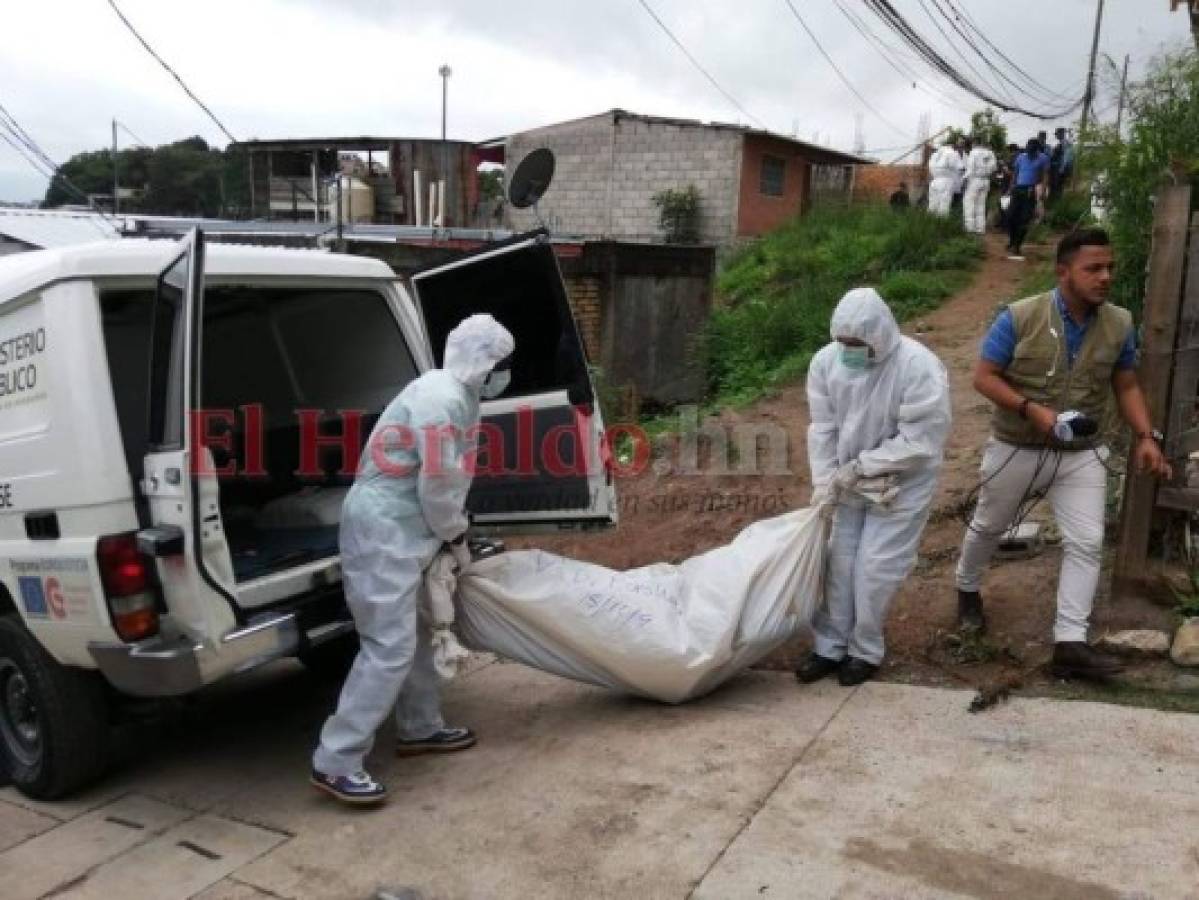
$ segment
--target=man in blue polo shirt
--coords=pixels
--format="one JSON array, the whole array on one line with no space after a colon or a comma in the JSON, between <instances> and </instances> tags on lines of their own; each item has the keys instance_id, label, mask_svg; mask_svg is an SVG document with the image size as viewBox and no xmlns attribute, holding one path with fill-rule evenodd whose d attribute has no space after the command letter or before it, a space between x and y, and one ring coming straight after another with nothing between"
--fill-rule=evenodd
<instances>
[{"instance_id":1,"label":"man in blue polo shirt","mask_svg":"<svg viewBox=\"0 0 1199 900\"><path fill-rule=\"evenodd\" d=\"M1059 676L1103 679L1119 671L1119 664L1087 644L1087 630L1100 570L1106 496L1106 449L1095 438L1054 432L1061 413L1071 412L1102 425L1113 393L1119 412L1136 435L1128 462L1137 470L1169 478L1170 469L1159 445L1161 435L1153 430L1148 408L1136 376L1136 351L1131 313L1107 302L1115 260L1107 234L1098 228L1069 233L1057 247L1056 290L1016 302L1003 311L986 336L974 375L974 388L994 404L991 432L981 467L982 479L976 508L961 549L956 575L960 626L981 632L985 627L980 591L983 574L1000 540L1024 507L1043 495L1049 500L1062 536L1063 558L1057 593L1052 670Z\"/></svg>"},{"instance_id":2,"label":"man in blue polo shirt","mask_svg":"<svg viewBox=\"0 0 1199 900\"><path fill-rule=\"evenodd\" d=\"M1050 166L1050 157L1044 152L1038 139L1029 139L1025 151L1016 157L1010 193L1010 205L1008 211L1009 239L1008 259L1023 260L1022 247L1031 221L1036 211L1037 188L1045 182Z\"/></svg>"}]
</instances>

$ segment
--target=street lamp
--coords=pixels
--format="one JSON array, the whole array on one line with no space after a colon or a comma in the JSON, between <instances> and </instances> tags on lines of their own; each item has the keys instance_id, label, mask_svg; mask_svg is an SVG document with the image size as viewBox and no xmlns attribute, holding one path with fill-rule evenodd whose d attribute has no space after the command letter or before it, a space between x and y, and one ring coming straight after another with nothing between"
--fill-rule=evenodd
<instances>
[{"instance_id":1,"label":"street lamp","mask_svg":"<svg viewBox=\"0 0 1199 900\"><path fill-rule=\"evenodd\" d=\"M449 64L443 64L438 70L443 82L442 101L441 155L441 183L439 191L439 218L438 225L445 226L444 217L446 205L446 193L449 185L448 172L447 119L448 81L453 72Z\"/></svg>"}]
</instances>

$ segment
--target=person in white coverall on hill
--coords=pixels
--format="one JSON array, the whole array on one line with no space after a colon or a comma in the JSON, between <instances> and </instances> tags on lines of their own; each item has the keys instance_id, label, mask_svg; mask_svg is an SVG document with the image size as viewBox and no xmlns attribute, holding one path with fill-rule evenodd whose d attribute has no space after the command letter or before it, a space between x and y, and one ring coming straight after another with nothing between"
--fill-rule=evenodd
<instances>
[{"instance_id":1,"label":"person in white coverall on hill","mask_svg":"<svg viewBox=\"0 0 1199 900\"><path fill-rule=\"evenodd\" d=\"M988 147L980 143L972 148L967 156L965 166L966 185L963 200L963 212L965 231L983 236L986 231L986 206L992 178L997 170L998 162L994 152Z\"/></svg>"},{"instance_id":2,"label":"person in white coverall on hill","mask_svg":"<svg viewBox=\"0 0 1199 900\"><path fill-rule=\"evenodd\" d=\"M361 456L358 474L344 504L340 527L340 546L345 596L360 639L360 649L342 690L336 712L326 721L313 757L312 785L343 801L362 804L382 802L387 790L364 771L364 761L382 724L394 708L401 755L466 749L476 741L469 729L446 727L441 715L438 685L427 630L418 626L417 598L424 570L446 542L463 568L471 562L464 538L469 524L464 505L473 478L466 460L480 415L479 399L498 396L507 387L515 339L489 315L474 315L464 320L447 335L443 367L429 371L407 385L382 413Z\"/></svg>"},{"instance_id":3,"label":"person in white coverall on hill","mask_svg":"<svg viewBox=\"0 0 1199 900\"><path fill-rule=\"evenodd\" d=\"M828 559L824 603L813 619L814 653L796 674L801 682L810 683L837 672L842 685L856 685L873 676L884 656L883 628L889 604L914 563L943 458L943 449L952 417L946 370L938 358L919 342L902 335L888 306L873 288L848 291L835 309L830 328L833 341L815 355L807 379L810 419L808 448L815 498L831 495L837 502Z\"/></svg>"},{"instance_id":4,"label":"person in white coverall on hill","mask_svg":"<svg viewBox=\"0 0 1199 900\"><path fill-rule=\"evenodd\" d=\"M951 210L955 191L964 170L964 162L961 154L952 142L947 141L930 157L929 168L931 179L928 192L928 211L938 216L948 216Z\"/></svg>"}]
</instances>

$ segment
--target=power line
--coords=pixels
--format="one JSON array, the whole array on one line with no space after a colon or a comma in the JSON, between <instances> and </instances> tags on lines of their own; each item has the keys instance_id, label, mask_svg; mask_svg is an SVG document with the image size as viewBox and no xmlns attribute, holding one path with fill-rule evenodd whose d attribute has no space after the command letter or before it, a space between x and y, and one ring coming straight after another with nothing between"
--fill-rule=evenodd
<instances>
[{"instance_id":1,"label":"power line","mask_svg":"<svg viewBox=\"0 0 1199 900\"><path fill-rule=\"evenodd\" d=\"M184 91L206 114L217 126L231 142L236 143L236 139L224 125L187 85L177 73L164 61L138 32L122 12L113 0L107 0L108 4L113 10L133 36L140 42L145 49L178 83Z\"/></svg>"},{"instance_id":2,"label":"power line","mask_svg":"<svg viewBox=\"0 0 1199 900\"><path fill-rule=\"evenodd\" d=\"M996 96L985 87L980 86L950 62L935 48L900 14L889 0L863 0L869 9L886 25L892 30L930 66L967 92L1004 111L1019 113L1036 119L1047 120L1059 119L1067 115L1083 103L1083 97L1066 108L1050 110L1046 109L1037 110L1025 108Z\"/></svg>"},{"instance_id":3,"label":"power line","mask_svg":"<svg viewBox=\"0 0 1199 900\"><path fill-rule=\"evenodd\" d=\"M61 168L40 146L9 110L0 103L0 136L11 146L41 175L52 183L57 179L58 183L90 206L91 200L87 194L62 173ZM95 208L98 213L115 227L117 223L99 209Z\"/></svg>"},{"instance_id":4,"label":"power line","mask_svg":"<svg viewBox=\"0 0 1199 900\"><path fill-rule=\"evenodd\" d=\"M58 168L53 160L40 148L29 134L23 128L13 115L0 103L0 126L4 127L37 159L44 165L52 170Z\"/></svg>"},{"instance_id":5,"label":"power line","mask_svg":"<svg viewBox=\"0 0 1199 900\"><path fill-rule=\"evenodd\" d=\"M31 155L22 145L24 141L14 140L12 136L14 129L6 120L0 119L0 125L4 130L0 132L0 138L8 144L40 175L52 183L57 176L61 184L91 207L90 198L67 178L59 172L54 170L48 172L43 169L44 164L35 155ZM105 238L111 237L111 233L105 230L93 219L87 219ZM118 225L100 209L92 207L99 215L115 227Z\"/></svg>"},{"instance_id":6,"label":"power line","mask_svg":"<svg viewBox=\"0 0 1199 900\"><path fill-rule=\"evenodd\" d=\"M934 99L968 113L974 111L943 92L923 84L920 75L903 61L903 54L896 48L888 44L870 29L867 23L840 0L833 0L837 7L848 20L853 28L870 44L878 49L881 57L905 80L911 80L913 87L917 87Z\"/></svg>"},{"instance_id":7,"label":"power line","mask_svg":"<svg viewBox=\"0 0 1199 900\"><path fill-rule=\"evenodd\" d=\"M942 7L942 0L930 0L937 12L992 73L1020 94L1026 94L1038 102L1050 105L1068 99L1051 91L1051 96L1045 96L1036 88L1030 88L1017 82L998 66L971 36L970 30L959 17L956 10L948 0L943 0L949 11ZM1000 88L1000 92L1006 92L1007 88ZM997 86L996 82L991 81L992 86Z\"/></svg>"},{"instance_id":8,"label":"power line","mask_svg":"<svg viewBox=\"0 0 1199 900\"><path fill-rule=\"evenodd\" d=\"M148 149L152 149L148 143L142 139L123 123L114 119L118 128L122 130L134 140L139 145Z\"/></svg>"},{"instance_id":9,"label":"power line","mask_svg":"<svg viewBox=\"0 0 1199 900\"><path fill-rule=\"evenodd\" d=\"M994 82L989 81L986 75L978 70L966 55L957 42L951 38L933 15L925 0L916 0L936 30L971 72L991 89L995 90L997 96L1004 93L1002 88ZM940 8L933 0L939 14L941 12ZM1006 101L1011 102L1011 97L1003 97Z\"/></svg>"},{"instance_id":10,"label":"power line","mask_svg":"<svg viewBox=\"0 0 1199 900\"><path fill-rule=\"evenodd\" d=\"M906 133L904 129L900 128L888 119L865 98L852 83L825 49L815 34L809 26L791 0L783 0L803 29L811 39L824 58L840 79L859 101L881 121L897 133Z\"/></svg>"},{"instance_id":11,"label":"power line","mask_svg":"<svg viewBox=\"0 0 1199 900\"><path fill-rule=\"evenodd\" d=\"M685 56L688 60L721 94L727 101L749 119L756 123L764 130L769 130L763 122L751 113L710 74L688 50L684 44L679 40L650 6L646 0L637 0L640 4L668 37Z\"/></svg>"},{"instance_id":12,"label":"power line","mask_svg":"<svg viewBox=\"0 0 1199 900\"><path fill-rule=\"evenodd\" d=\"M1070 101L1070 95L1064 94L1049 87L1039 81L1013 60L999 47L992 42L969 14L964 7L959 8L953 0L945 0L949 9L975 33L980 39L1029 84L1049 97L1055 98L1055 101Z\"/></svg>"}]
</instances>

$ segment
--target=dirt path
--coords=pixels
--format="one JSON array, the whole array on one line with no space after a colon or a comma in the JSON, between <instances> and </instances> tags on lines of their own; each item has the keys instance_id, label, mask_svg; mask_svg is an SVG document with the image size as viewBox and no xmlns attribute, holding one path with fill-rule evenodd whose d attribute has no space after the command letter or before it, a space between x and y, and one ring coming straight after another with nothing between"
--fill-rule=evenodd
<instances>
[{"instance_id":1,"label":"dirt path","mask_svg":"<svg viewBox=\"0 0 1199 900\"><path fill-rule=\"evenodd\" d=\"M1048 248L1031 248L1026 265L1005 260L1001 238L991 237L986 258L972 284L933 313L904 327L905 332L924 341L944 362L950 374L955 419L942 476L916 568L897 596L887 628L888 655L882 675L889 680L974 687L1028 669L1049 656L1060 548L1051 545L1036 558L994 565L984 586L991 632L985 645L960 649L951 642L957 603L952 576L964 528L959 512L977 478L982 447L989 430L989 406L970 386L980 338L998 306L1015 298L1028 267L1046 256ZM786 474L716 474L702 450L698 474L679 473L679 447L659 448L657 465L642 475L619 480L622 516L618 530L599 536L539 539L536 546L620 569L661 561L676 561L725 543L750 521L805 504L810 492L806 454L807 398L801 381L744 410L724 412L718 420L727 431L748 425L786 436ZM1111 627L1168 627L1169 612L1145 602L1112 607L1103 590L1096 603L1093 636ZM770 668L792 667L807 652L808 642L801 638L766 661ZM1046 676L1036 671L1025 680L1029 686L1047 685ZM1031 519L1050 522L1048 511L1039 507ZM759 452L759 465L769 461ZM740 461L734 453L730 469Z\"/></svg>"}]
</instances>

